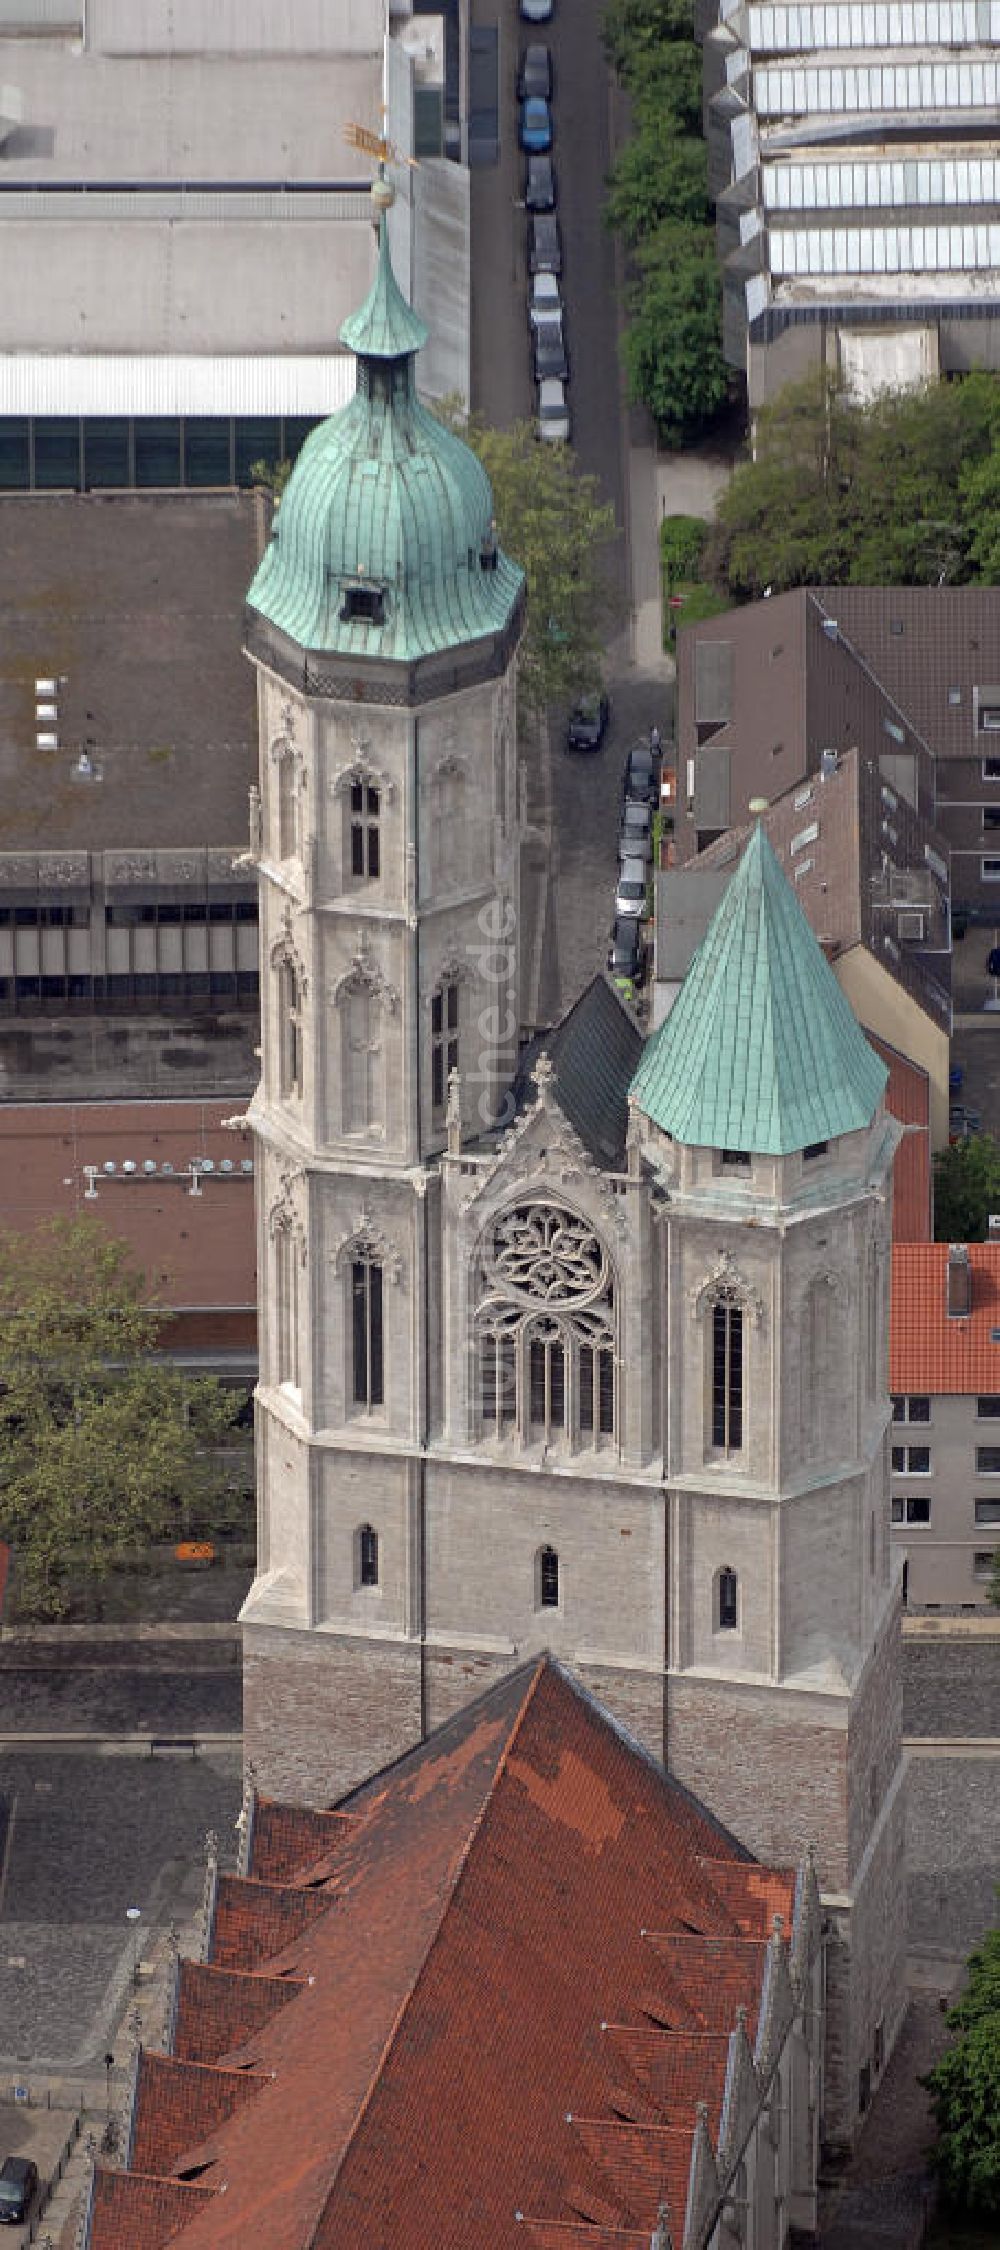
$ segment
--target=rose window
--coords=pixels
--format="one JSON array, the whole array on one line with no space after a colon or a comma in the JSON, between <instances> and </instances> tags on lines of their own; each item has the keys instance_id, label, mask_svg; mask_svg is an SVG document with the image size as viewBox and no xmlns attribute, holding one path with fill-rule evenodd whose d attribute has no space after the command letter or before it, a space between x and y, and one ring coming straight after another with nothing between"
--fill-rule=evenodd
<instances>
[{"instance_id":1,"label":"rose window","mask_svg":"<svg viewBox=\"0 0 1000 2250\"><path fill-rule=\"evenodd\" d=\"M566 1305L592 1298L608 1286L607 1257L597 1236L586 1222L570 1212L548 1205L524 1205L504 1213L494 1227L489 1260L493 1285L508 1289L537 1302Z\"/></svg>"}]
</instances>

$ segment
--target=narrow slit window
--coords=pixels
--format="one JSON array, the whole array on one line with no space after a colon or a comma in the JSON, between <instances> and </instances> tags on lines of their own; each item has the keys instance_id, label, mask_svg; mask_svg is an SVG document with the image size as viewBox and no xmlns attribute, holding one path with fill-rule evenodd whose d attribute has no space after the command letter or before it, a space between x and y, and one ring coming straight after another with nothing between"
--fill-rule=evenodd
<instances>
[{"instance_id":1,"label":"narrow slit window","mask_svg":"<svg viewBox=\"0 0 1000 2250\"><path fill-rule=\"evenodd\" d=\"M359 1534L359 1582L362 1587L376 1587L379 1583L379 1541L377 1532L369 1525L363 1525Z\"/></svg>"},{"instance_id":2,"label":"narrow slit window","mask_svg":"<svg viewBox=\"0 0 1000 2250\"><path fill-rule=\"evenodd\" d=\"M541 1550L539 1558L539 1596L540 1606L544 1608L555 1608L559 1606L559 1560L557 1552L549 1545Z\"/></svg>"},{"instance_id":3,"label":"narrow slit window","mask_svg":"<svg viewBox=\"0 0 1000 2250\"><path fill-rule=\"evenodd\" d=\"M381 804L379 789L363 782L354 782L351 787L351 820L350 829L351 873L354 878L372 880L377 879L380 873L380 826Z\"/></svg>"},{"instance_id":4,"label":"narrow slit window","mask_svg":"<svg viewBox=\"0 0 1000 2250\"><path fill-rule=\"evenodd\" d=\"M451 1072L459 1068L459 1034L460 994L457 979L442 985L431 997L431 1087L432 1109L436 1117L444 1112L447 1101L448 1082Z\"/></svg>"},{"instance_id":5,"label":"narrow slit window","mask_svg":"<svg viewBox=\"0 0 1000 2250\"><path fill-rule=\"evenodd\" d=\"M721 1302L713 1307L712 1360L712 1445L728 1454L742 1450L743 1398L743 1315L740 1307Z\"/></svg>"},{"instance_id":6,"label":"narrow slit window","mask_svg":"<svg viewBox=\"0 0 1000 2250\"><path fill-rule=\"evenodd\" d=\"M353 1391L355 1404L370 1411L384 1404L383 1323L383 1280L381 1264L360 1260L352 1265L352 1307Z\"/></svg>"},{"instance_id":7,"label":"narrow slit window","mask_svg":"<svg viewBox=\"0 0 1000 2250\"><path fill-rule=\"evenodd\" d=\"M717 1626L719 1630L736 1630L738 1626L738 1582L736 1573L730 1566L725 1566L719 1571L717 1585Z\"/></svg>"}]
</instances>

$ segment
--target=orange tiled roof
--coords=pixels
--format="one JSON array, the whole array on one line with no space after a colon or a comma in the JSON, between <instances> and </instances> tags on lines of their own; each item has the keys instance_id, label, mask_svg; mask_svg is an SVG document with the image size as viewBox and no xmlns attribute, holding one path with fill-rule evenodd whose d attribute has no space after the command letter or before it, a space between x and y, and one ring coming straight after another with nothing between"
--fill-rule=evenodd
<instances>
[{"instance_id":1,"label":"orange tiled roof","mask_svg":"<svg viewBox=\"0 0 1000 2250\"><path fill-rule=\"evenodd\" d=\"M948 1317L946 1302L947 1244L894 1244L892 1259L892 1294L890 1332L890 1390L894 1393L1000 1393L1000 1244L970 1244L968 1252L972 1273L972 1310L969 1319Z\"/></svg>"},{"instance_id":2,"label":"orange tiled roof","mask_svg":"<svg viewBox=\"0 0 1000 2250\"><path fill-rule=\"evenodd\" d=\"M345 1815L335 1811L324 1811L302 1806L291 1806L258 1797L255 1805L252 1850L254 1876L263 1881L284 1882L316 1862L321 1855L335 1847L344 1832Z\"/></svg>"},{"instance_id":3,"label":"orange tiled roof","mask_svg":"<svg viewBox=\"0 0 1000 2250\"><path fill-rule=\"evenodd\" d=\"M694 1799L635 1747L560 1668L545 1660L516 1672L347 1800L336 1847L299 1872L298 1887L227 1879L215 1927L247 1964L244 1977L200 1971L195 2019L202 2049L213 1989L230 2029L236 1985L274 1987L282 1968L294 1972L299 1989L220 2062L252 2064L257 2092L206 2134L192 2125L194 2156L167 2137L176 2172L195 2160L206 2197L177 2237L178 2250L241 2250L255 2241L283 2250L406 2250L416 2240L442 2250L563 2241L569 2250L649 2238L664 2203L678 2242L683 2230L697 2099L718 2121L737 2006L757 2018L769 1911L791 1912L791 1877L759 1866ZM160 2250L137 2202L128 2250ZM290 1901L309 1902L310 1921L289 1936Z\"/></svg>"},{"instance_id":4,"label":"orange tiled roof","mask_svg":"<svg viewBox=\"0 0 1000 2250\"><path fill-rule=\"evenodd\" d=\"M180 1963L173 2044L174 2055L198 2063L214 2063L227 2053L235 2052L303 1989L302 1981L241 1971L225 1971L214 1966L183 1959Z\"/></svg>"},{"instance_id":5,"label":"orange tiled roof","mask_svg":"<svg viewBox=\"0 0 1000 2250\"><path fill-rule=\"evenodd\" d=\"M185 2150L204 2141L244 2103L251 2099L268 2080L256 2072L194 2063L171 2056L144 2051L140 2054L133 2114L130 2162L137 2172L161 2175L172 2172Z\"/></svg>"},{"instance_id":6,"label":"orange tiled roof","mask_svg":"<svg viewBox=\"0 0 1000 2250\"><path fill-rule=\"evenodd\" d=\"M95 2172L88 2250L163 2250L166 2245L175 2241L192 2213L212 2199L209 2192L190 2184L101 2168Z\"/></svg>"}]
</instances>

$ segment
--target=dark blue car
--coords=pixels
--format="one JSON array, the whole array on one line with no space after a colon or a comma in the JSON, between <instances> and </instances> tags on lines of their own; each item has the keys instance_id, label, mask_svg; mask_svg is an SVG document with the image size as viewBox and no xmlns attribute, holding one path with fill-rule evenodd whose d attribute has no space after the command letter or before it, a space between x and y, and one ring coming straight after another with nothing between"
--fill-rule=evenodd
<instances>
[{"instance_id":1,"label":"dark blue car","mask_svg":"<svg viewBox=\"0 0 1000 2250\"><path fill-rule=\"evenodd\" d=\"M547 152L552 147L552 123L549 103L541 96L531 95L521 103L519 131L520 146L528 152L537 154Z\"/></svg>"}]
</instances>

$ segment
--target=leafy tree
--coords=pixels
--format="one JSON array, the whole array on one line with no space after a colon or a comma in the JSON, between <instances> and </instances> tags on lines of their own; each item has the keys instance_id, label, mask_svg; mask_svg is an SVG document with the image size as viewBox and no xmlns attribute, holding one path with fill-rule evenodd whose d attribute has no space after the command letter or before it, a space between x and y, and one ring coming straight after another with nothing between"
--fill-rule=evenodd
<instances>
[{"instance_id":1,"label":"leafy tree","mask_svg":"<svg viewBox=\"0 0 1000 2250\"><path fill-rule=\"evenodd\" d=\"M932 2096L939 2141L930 2153L947 2203L972 2212L1000 2218L1000 1928L994 1927L969 1959L967 1988L948 2017L948 2025L958 2036L924 2082Z\"/></svg>"},{"instance_id":2,"label":"leafy tree","mask_svg":"<svg viewBox=\"0 0 1000 2250\"><path fill-rule=\"evenodd\" d=\"M640 245L636 254L637 277L630 292L630 319L624 335L624 354L632 400L647 405L665 447L678 448L697 434L725 403L730 381L720 344L721 287L713 233L706 229L671 220Z\"/></svg>"},{"instance_id":3,"label":"leafy tree","mask_svg":"<svg viewBox=\"0 0 1000 2250\"><path fill-rule=\"evenodd\" d=\"M651 233L666 220L674 218L705 224L708 220L707 155L703 141L684 135L664 141L660 126L646 123L625 144L607 180L605 218L608 225L631 244Z\"/></svg>"},{"instance_id":4,"label":"leafy tree","mask_svg":"<svg viewBox=\"0 0 1000 2250\"><path fill-rule=\"evenodd\" d=\"M611 0L605 11L603 30L605 49L610 63L624 83L640 78L644 60L656 54L665 41L672 38L693 40L693 7L690 0Z\"/></svg>"},{"instance_id":5,"label":"leafy tree","mask_svg":"<svg viewBox=\"0 0 1000 2250\"><path fill-rule=\"evenodd\" d=\"M665 148L672 134L700 136L702 127L703 71L701 51L689 37L682 40L665 39L654 52L644 57L630 87L637 122L650 133L660 126L661 148Z\"/></svg>"},{"instance_id":6,"label":"leafy tree","mask_svg":"<svg viewBox=\"0 0 1000 2250\"><path fill-rule=\"evenodd\" d=\"M934 1217L935 1237L938 1241L957 1242L983 1241L987 1238L989 1213L1000 1210L1000 1143L992 1135L982 1134L973 1136L939 1152L934 1161Z\"/></svg>"},{"instance_id":7,"label":"leafy tree","mask_svg":"<svg viewBox=\"0 0 1000 2250\"><path fill-rule=\"evenodd\" d=\"M531 423L523 422L501 431L450 410L448 418L480 458L492 483L496 523L501 544L526 572L528 605L527 622L519 666L519 693L526 707L539 711L554 701L571 699L599 682L602 633L614 605L602 560L615 531L613 507L599 499L597 479L579 472L571 449L539 442Z\"/></svg>"},{"instance_id":8,"label":"leafy tree","mask_svg":"<svg viewBox=\"0 0 1000 2250\"><path fill-rule=\"evenodd\" d=\"M214 1381L190 1380L152 1356L166 1316L147 1300L142 1277L130 1268L128 1245L111 1239L93 1220L55 1220L30 1235L0 1234L0 1536L13 1547L18 1601L35 1615L58 1615L66 1608L70 1581L85 1572L99 1579L117 1562L140 1554L151 1540L209 1514L225 1479L219 1448L240 1404Z\"/></svg>"}]
</instances>

